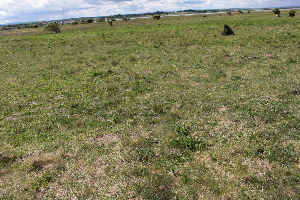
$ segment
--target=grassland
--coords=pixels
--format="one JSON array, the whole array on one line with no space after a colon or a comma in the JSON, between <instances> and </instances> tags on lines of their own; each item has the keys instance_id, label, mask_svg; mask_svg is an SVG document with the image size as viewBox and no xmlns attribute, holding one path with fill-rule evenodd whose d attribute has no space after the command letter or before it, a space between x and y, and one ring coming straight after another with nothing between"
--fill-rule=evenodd
<instances>
[{"instance_id":1,"label":"grassland","mask_svg":"<svg viewBox=\"0 0 300 200\"><path fill-rule=\"evenodd\" d=\"M0 107L0 199L208 199L300 199L299 149L300 129L300 41L300 26L299 15L290 19L285 12L280 18L270 12L254 13L228 16L224 15L165 17L160 20L142 19L115 22L112 28L106 22L62 27L59 34L44 32L42 28L7 31L0 32L0 88L1 92ZM224 23L229 25L236 34L231 36L221 36Z\"/></svg>"}]
</instances>

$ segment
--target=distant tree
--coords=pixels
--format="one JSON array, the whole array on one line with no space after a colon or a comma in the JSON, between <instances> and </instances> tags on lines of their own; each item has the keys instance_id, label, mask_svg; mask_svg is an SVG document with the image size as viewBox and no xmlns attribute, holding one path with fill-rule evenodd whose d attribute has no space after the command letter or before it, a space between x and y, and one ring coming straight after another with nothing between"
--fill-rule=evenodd
<instances>
[{"instance_id":1,"label":"distant tree","mask_svg":"<svg viewBox=\"0 0 300 200\"><path fill-rule=\"evenodd\" d=\"M60 25L56 22L52 22L46 25L44 30L47 31L51 31L56 33L60 32Z\"/></svg>"},{"instance_id":2,"label":"distant tree","mask_svg":"<svg viewBox=\"0 0 300 200\"><path fill-rule=\"evenodd\" d=\"M280 16L280 10L277 8L276 7L273 11L273 13L278 15L279 18Z\"/></svg>"},{"instance_id":3,"label":"distant tree","mask_svg":"<svg viewBox=\"0 0 300 200\"><path fill-rule=\"evenodd\" d=\"M248 9L247 13L251 13L250 9L249 11Z\"/></svg>"},{"instance_id":4,"label":"distant tree","mask_svg":"<svg viewBox=\"0 0 300 200\"><path fill-rule=\"evenodd\" d=\"M74 21L70 24L75 25L76 25L80 22L77 21Z\"/></svg>"},{"instance_id":5,"label":"distant tree","mask_svg":"<svg viewBox=\"0 0 300 200\"><path fill-rule=\"evenodd\" d=\"M238 10L239 15L240 14L243 14L243 11L242 10Z\"/></svg>"},{"instance_id":6,"label":"distant tree","mask_svg":"<svg viewBox=\"0 0 300 200\"><path fill-rule=\"evenodd\" d=\"M113 22L116 21L116 20L112 18L113 19L109 19L108 22L110 25L111 26L113 26Z\"/></svg>"},{"instance_id":7,"label":"distant tree","mask_svg":"<svg viewBox=\"0 0 300 200\"><path fill-rule=\"evenodd\" d=\"M93 23L95 21L92 19L86 19L85 22L88 23Z\"/></svg>"},{"instance_id":8,"label":"distant tree","mask_svg":"<svg viewBox=\"0 0 300 200\"><path fill-rule=\"evenodd\" d=\"M40 26L37 24L31 24L30 27L33 28L38 28Z\"/></svg>"},{"instance_id":9,"label":"distant tree","mask_svg":"<svg viewBox=\"0 0 300 200\"><path fill-rule=\"evenodd\" d=\"M105 22L105 19L103 18L99 18L98 17L97 22Z\"/></svg>"},{"instance_id":10,"label":"distant tree","mask_svg":"<svg viewBox=\"0 0 300 200\"><path fill-rule=\"evenodd\" d=\"M294 17L296 15L296 11L292 10L290 10L288 14L289 14L289 17Z\"/></svg>"},{"instance_id":11,"label":"distant tree","mask_svg":"<svg viewBox=\"0 0 300 200\"><path fill-rule=\"evenodd\" d=\"M227 25L224 25L224 30L222 31L222 35L234 35L234 33L231 28Z\"/></svg>"},{"instance_id":12,"label":"distant tree","mask_svg":"<svg viewBox=\"0 0 300 200\"><path fill-rule=\"evenodd\" d=\"M159 15L153 15L153 19L160 20L161 16Z\"/></svg>"},{"instance_id":13,"label":"distant tree","mask_svg":"<svg viewBox=\"0 0 300 200\"><path fill-rule=\"evenodd\" d=\"M228 15L232 15L231 11L227 11L226 14Z\"/></svg>"},{"instance_id":14,"label":"distant tree","mask_svg":"<svg viewBox=\"0 0 300 200\"><path fill-rule=\"evenodd\" d=\"M123 17L122 20L124 20L126 22L131 19L129 18Z\"/></svg>"}]
</instances>

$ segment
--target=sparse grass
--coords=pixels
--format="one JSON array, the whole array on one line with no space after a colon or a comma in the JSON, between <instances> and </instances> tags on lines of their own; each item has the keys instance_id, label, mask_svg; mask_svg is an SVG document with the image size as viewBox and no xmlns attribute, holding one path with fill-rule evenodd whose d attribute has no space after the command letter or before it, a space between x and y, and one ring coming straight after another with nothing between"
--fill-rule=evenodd
<instances>
[{"instance_id":1,"label":"sparse grass","mask_svg":"<svg viewBox=\"0 0 300 200\"><path fill-rule=\"evenodd\" d=\"M0 87L1 91L0 112L0 198L7 199L299 199L299 131L300 125L299 100L300 96L299 81L300 68L299 17L288 18L284 10L280 19L270 12L224 15L164 17L159 20L143 19L114 22L113 28L106 23L81 24L74 26L62 26L59 34L44 32L42 28L0 32ZM232 36L221 36L224 24L228 24L236 34Z\"/></svg>"}]
</instances>

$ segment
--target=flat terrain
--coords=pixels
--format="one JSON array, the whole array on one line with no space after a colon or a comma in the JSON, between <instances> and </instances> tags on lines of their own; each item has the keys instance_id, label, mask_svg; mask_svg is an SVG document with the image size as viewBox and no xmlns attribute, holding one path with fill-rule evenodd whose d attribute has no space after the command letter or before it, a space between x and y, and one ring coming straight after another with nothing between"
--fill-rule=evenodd
<instances>
[{"instance_id":1,"label":"flat terrain","mask_svg":"<svg viewBox=\"0 0 300 200\"><path fill-rule=\"evenodd\" d=\"M230 15L223 14L163 17L159 20L141 19L114 22L112 28L107 22L62 26L60 34L45 32L42 28L5 31L0 32L0 185L0 199L178 199L182 200L201 199L300 199L299 145L300 135L300 13L293 17L288 17L287 11L282 11L282 17L278 17L271 12L256 12ZM224 24L229 25L236 34L229 36L221 36Z\"/></svg>"}]
</instances>

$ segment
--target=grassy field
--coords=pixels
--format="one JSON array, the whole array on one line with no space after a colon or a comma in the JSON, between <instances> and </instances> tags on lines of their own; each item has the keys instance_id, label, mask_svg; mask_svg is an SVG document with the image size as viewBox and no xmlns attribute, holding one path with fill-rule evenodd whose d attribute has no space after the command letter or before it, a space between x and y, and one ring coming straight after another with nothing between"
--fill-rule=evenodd
<instances>
[{"instance_id":1,"label":"grassy field","mask_svg":"<svg viewBox=\"0 0 300 200\"><path fill-rule=\"evenodd\" d=\"M288 18L286 10L280 18L270 12L221 15L164 17L160 20L142 19L114 22L113 28L107 23L82 24L74 26L61 26L61 33L44 32L43 28L0 31L0 142L0 199L148 199L156 200L178 199L182 200L199 199L299 199L300 195L299 145L300 135L300 17ZM221 36L224 24L229 25L236 34L231 36Z\"/></svg>"}]
</instances>

